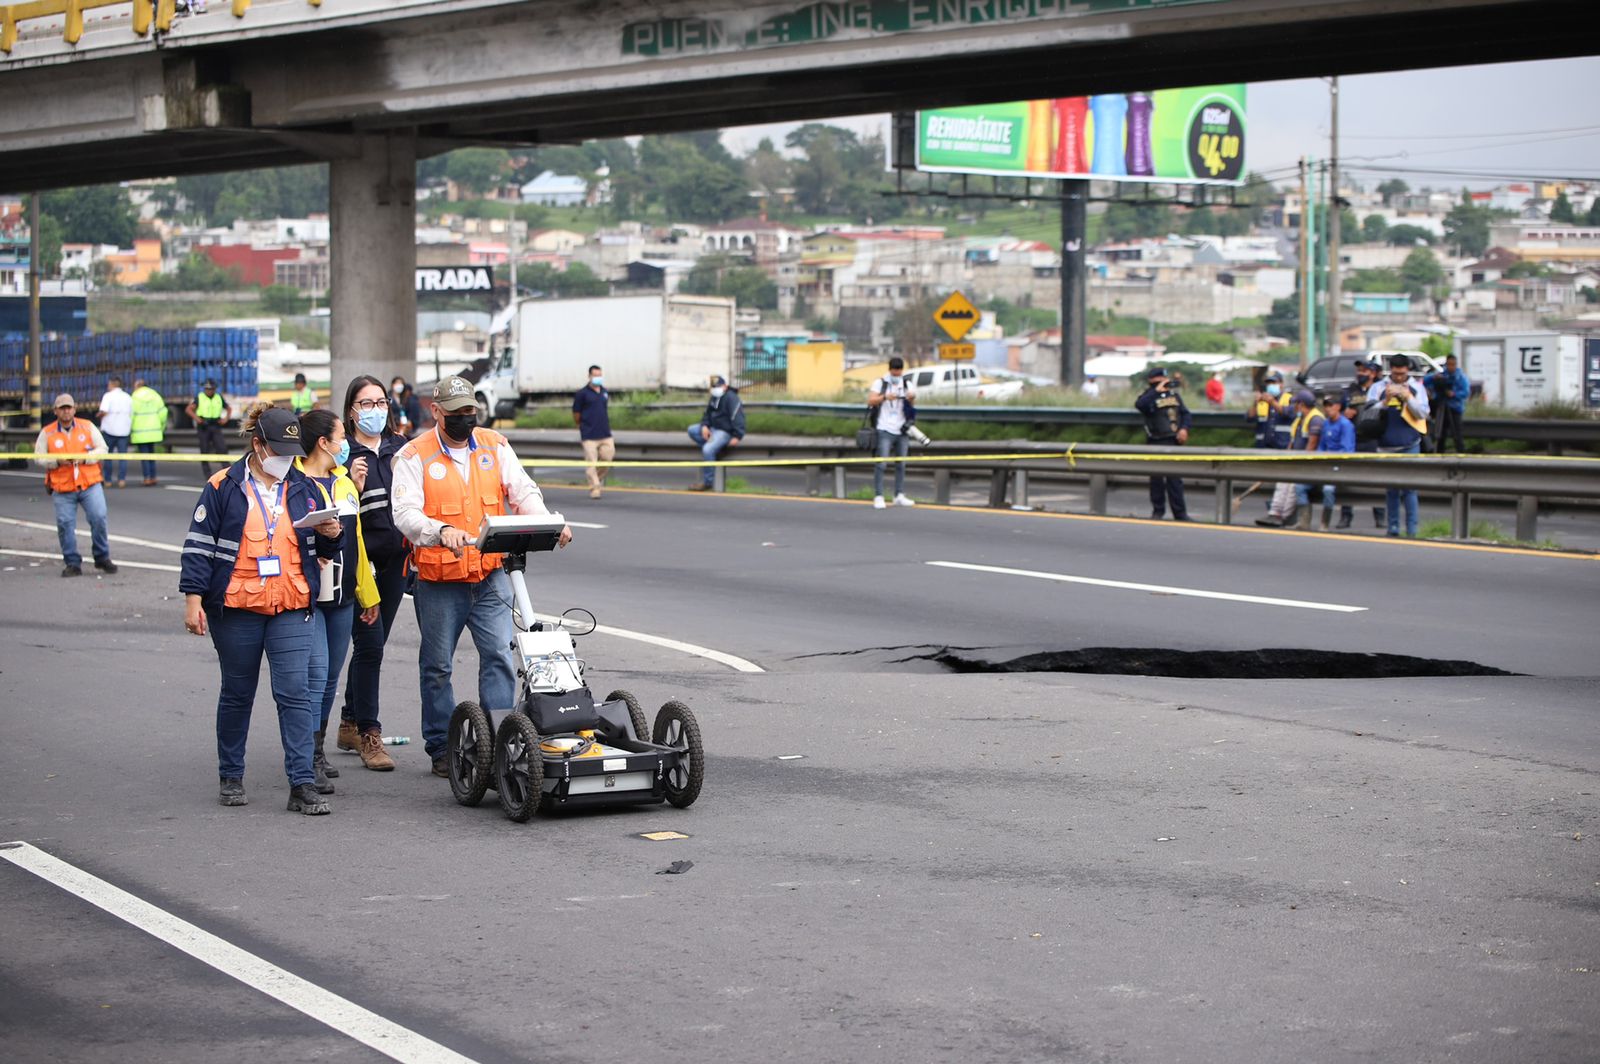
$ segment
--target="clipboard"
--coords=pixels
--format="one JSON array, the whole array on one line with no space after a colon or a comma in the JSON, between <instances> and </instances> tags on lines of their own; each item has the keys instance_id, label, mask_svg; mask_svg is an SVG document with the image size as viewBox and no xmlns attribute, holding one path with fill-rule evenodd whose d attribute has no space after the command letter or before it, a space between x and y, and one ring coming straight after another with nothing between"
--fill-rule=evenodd
<instances>
[{"instance_id":1,"label":"clipboard","mask_svg":"<svg viewBox=\"0 0 1600 1064\"><path fill-rule=\"evenodd\" d=\"M313 527L329 519L336 519L340 516L337 507L328 507L320 509L313 510L293 522L293 527L297 529L304 529Z\"/></svg>"}]
</instances>

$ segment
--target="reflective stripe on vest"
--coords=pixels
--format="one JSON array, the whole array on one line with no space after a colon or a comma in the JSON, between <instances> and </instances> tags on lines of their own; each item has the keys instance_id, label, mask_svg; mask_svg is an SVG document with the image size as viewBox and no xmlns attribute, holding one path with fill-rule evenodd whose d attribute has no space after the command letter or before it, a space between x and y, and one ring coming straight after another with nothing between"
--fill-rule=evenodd
<instances>
[{"instance_id":1,"label":"reflective stripe on vest","mask_svg":"<svg viewBox=\"0 0 1600 1064\"><path fill-rule=\"evenodd\" d=\"M52 466L46 473L47 488L54 493L81 491L103 481L99 462L83 462L61 467ZM87 453L94 450L93 435L87 422L80 418L75 418L71 429L63 432L59 419L44 431L46 453Z\"/></svg>"},{"instance_id":2,"label":"reflective stripe on vest","mask_svg":"<svg viewBox=\"0 0 1600 1064\"><path fill-rule=\"evenodd\" d=\"M230 579L224 602L225 606L271 615L291 610L307 608L310 604L310 589L303 572L298 535L288 514L286 500L269 545L266 518L255 504L247 482L244 488L247 512L238 554ZM281 574L262 580L256 558L275 554L280 560ZM286 488L281 485L270 495L262 493L263 500L283 499Z\"/></svg>"},{"instance_id":3,"label":"reflective stripe on vest","mask_svg":"<svg viewBox=\"0 0 1600 1064\"><path fill-rule=\"evenodd\" d=\"M469 458L469 478L464 482L452 457L441 448L437 431L412 442L422 466L423 512L428 517L467 532L475 539L485 516L506 513L498 454L501 436L482 428L474 431ZM469 544L459 556L443 546L416 546L413 556L419 579L437 582L478 582L501 565L501 554L482 554Z\"/></svg>"}]
</instances>

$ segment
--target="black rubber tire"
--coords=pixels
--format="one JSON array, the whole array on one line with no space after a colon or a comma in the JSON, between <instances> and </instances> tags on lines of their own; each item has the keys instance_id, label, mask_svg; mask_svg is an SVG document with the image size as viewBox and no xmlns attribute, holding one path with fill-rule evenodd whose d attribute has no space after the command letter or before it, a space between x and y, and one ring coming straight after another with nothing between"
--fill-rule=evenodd
<instances>
[{"instance_id":1,"label":"black rubber tire","mask_svg":"<svg viewBox=\"0 0 1600 1064\"><path fill-rule=\"evenodd\" d=\"M488 403L483 393L476 393L474 398L477 406L475 420L478 427L491 428L495 419L495 412Z\"/></svg>"},{"instance_id":2,"label":"black rubber tire","mask_svg":"<svg viewBox=\"0 0 1600 1064\"><path fill-rule=\"evenodd\" d=\"M681 702L675 700L664 703L656 716L652 740L659 745L674 746L688 755L688 765L675 767L667 772L665 782L666 797L671 804L679 808L686 808L696 800L701 790L704 772L704 750L698 723L692 711Z\"/></svg>"},{"instance_id":3,"label":"black rubber tire","mask_svg":"<svg viewBox=\"0 0 1600 1064\"><path fill-rule=\"evenodd\" d=\"M447 758L451 790L459 804L471 807L478 806L491 784L494 771L494 737L489 716L476 702L464 701L458 704L451 717L447 734Z\"/></svg>"},{"instance_id":4,"label":"black rubber tire","mask_svg":"<svg viewBox=\"0 0 1600 1064\"><path fill-rule=\"evenodd\" d=\"M630 718L634 732L634 738L643 741L648 741L651 734L648 721L642 706L636 697L629 692L620 689L612 692L606 697L605 702L612 702L620 699L627 704Z\"/></svg>"},{"instance_id":5,"label":"black rubber tire","mask_svg":"<svg viewBox=\"0 0 1600 1064\"><path fill-rule=\"evenodd\" d=\"M496 778L499 802L506 816L514 822L526 822L540 808L544 775L543 759L539 747L539 736L530 718L518 710L507 715L500 725L496 746Z\"/></svg>"}]
</instances>

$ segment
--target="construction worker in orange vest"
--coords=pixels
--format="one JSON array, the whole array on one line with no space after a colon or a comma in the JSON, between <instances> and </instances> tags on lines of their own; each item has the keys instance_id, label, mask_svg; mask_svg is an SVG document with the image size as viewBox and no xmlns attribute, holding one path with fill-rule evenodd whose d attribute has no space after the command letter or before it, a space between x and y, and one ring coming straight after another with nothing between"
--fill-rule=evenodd
<instances>
[{"instance_id":1,"label":"construction worker in orange vest","mask_svg":"<svg viewBox=\"0 0 1600 1064\"><path fill-rule=\"evenodd\" d=\"M413 545L413 563L418 573L413 599L421 640L419 656L423 735L434 775L448 777L446 754L448 722L456 704L451 680L453 655L464 629L470 629L479 657L479 702L486 711L509 711L516 705L515 670L510 650L513 637L512 592L499 555L480 553L473 545L484 516L549 514L538 486L529 478L506 439L495 431L476 427L477 405L471 383L454 375L435 384L429 406L435 425L402 448L394 458L391 494L394 525ZM571 539L571 528L563 528L559 542L563 548Z\"/></svg>"},{"instance_id":2,"label":"construction worker in orange vest","mask_svg":"<svg viewBox=\"0 0 1600 1064\"><path fill-rule=\"evenodd\" d=\"M288 811L311 815L329 814L331 805L316 789L313 763L315 719L309 680L316 627L313 613L320 588L320 558L338 557L345 530L335 515L303 528L310 516L327 508L313 481L293 465L304 454L299 423L293 413L259 402L247 412L243 427L250 437L247 455L210 478L195 509L183 547L179 588L186 598L185 628L195 636L211 635L222 673L216 716L221 805L247 805L243 782L250 717L265 655L277 709L289 787Z\"/></svg>"},{"instance_id":3,"label":"construction worker in orange vest","mask_svg":"<svg viewBox=\"0 0 1600 1064\"><path fill-rule=\"evenodd\" d=\"M102 484L101 457L109 453L107 444L99 429L89 420L76 417L75 401L71 395L62 393L54 401L56 420L43 428L35 442L34 452L44 457L36 462L46 473L46 487L54 505L59 542L64 560L63 577L82 576L82 558L76 542L76 509L81 505L90 524L94 567L108 574L117 573L117 567L110 558L106 500ZM75 458L51 458L50 455L79 455Z\"/></svg>"}]
</instances>

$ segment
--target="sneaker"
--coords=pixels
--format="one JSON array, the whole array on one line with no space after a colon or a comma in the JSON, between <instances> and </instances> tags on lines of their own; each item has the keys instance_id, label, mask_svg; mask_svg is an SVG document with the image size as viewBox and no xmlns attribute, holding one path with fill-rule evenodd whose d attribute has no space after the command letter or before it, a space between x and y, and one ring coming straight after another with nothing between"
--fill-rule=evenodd
<instances>
[{"instance_id":1,"label":"sneaker","mask_svg":"<svg viewBox=\"0 0 1600 1064\"><path fill-rule=\"evenodd\" d=\"M360 747L359 751L363 764L367 769L375 771L390 771L394 769L395 763L385 750L380 733L375 730L360 735Z\"/></svg>"},{"instance_id":2,"label":"sneaker","mask_svg":"<svg viewBox=\"0 0 1600 1064\"><path fill-rule=\"evenodd\" d=\"M337 734L336 743L337 749L349 752L359 752L359 732L355 721L341 720Z\"/></svg>"},{"instance_id":3,"label":"sneaker","mask_svg":"<svg viewBox=\"0 0 1600 1064\"><path fill-rule=\"evenodd\" d=\"M874 509L882 510L886 508L886 503L884 497L880 495L874 497L873 504Z\"/></svg>"},{"instance_id":4,"label":"sneaker","mask_svg":"<svg viewBox=\"0 0 1600 1064\"><path fill-rule=\"evenodd\" d=\"M83 575L81 567L77 565L65 565L61 573L62 577L78 577Z\"/></svg>"},{"instance_id":5,"label":"sneaker","mask_svg":"<svg viewBox=\"0 0 1600 1064\"><path fill-rule=\"evenodd\" d=\"M912 507L916 505L914 501L903 494L897 494L893 500L894 506L907 507Z\"/></svg>"},{"instance_id":6,"label":"sneaker","mask_svg":"<svg viewBox=\"0 0 1600 1064\"><path fill-rule=\"evenodd\" d=\"M220 779L219 803L224 806L243 806L247 804L247 799L242 782L242 778L229 778L225 777Z\"/></svg>"},{"instance_id":7,"label":"sneaker","mask_svg":"<svg viewBox=\"0 0 1600 1064\"><path fill-rule=\"evenodd\" d=\"M446 756L433 757L431 769L432 774L439 777L448 778L449 774L448 761Z\"/></svg>"},{"instance_id":8,"label":"sneaker","mask_svg":"<svg viewBox=\"0 0 1600 1064\"><path fill-rule=\"evenodd\" d=\"M712 490L712 485L700 483L690 485L687 490L695 492L704 492Z\"/></svg>"},{"instance_id":9,"label":"sneaker","mask_svg":"<svg viewBox=\"0 0 1600 1064\"><path fill-rule=\"evenodd\" d=\"M1268 527L1282 527L1287 523L1285 518L1278 515L1269 513L1267 516L1258 519L1254 522L1259 526Z\"/></svg>"},{"instance_id":10,"label":"sneaker","mask_svg":"<svg viewBox=\"0 0 1600 1064\"><path fill-rule=\"evenodd\" d=\"M108 558L94 561L94 567L109 575L117 573L118 569L117 565Z\"/></svg>"},{"instance_id":11,"label":"sneaker","mask_svg":"<svg viewBox=\"0 0 1600 1064\"><path fill-rule=\"evenodd\" d=\"M325 815L331 813L331 805L320 795L311 783L291 787L287 805L287 811L303 813L305 815Z\"/></svg>"},{"instance_id":12,"label":"sneaker","mask_svg":"<svg viewBox=\"0 0 1600 1064\"><path fill-rule=\"evenodd\" d=\"M596 487L597 488L591 488L589 492L589 497L592 499L598 499L602 497L602 492L600 488Z\"/></svg>"}]
</instances>

